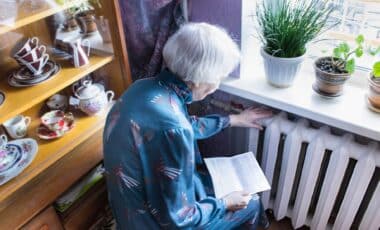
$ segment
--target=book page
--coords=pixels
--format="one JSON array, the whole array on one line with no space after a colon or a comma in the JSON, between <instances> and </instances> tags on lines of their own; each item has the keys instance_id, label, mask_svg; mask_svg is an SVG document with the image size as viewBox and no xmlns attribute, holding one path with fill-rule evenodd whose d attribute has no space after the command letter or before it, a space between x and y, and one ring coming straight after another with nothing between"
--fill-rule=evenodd
<instances>
[{"instance_id":1,"label":"book page","mask_svg":"<svg viewBox=\"0 0 380 230\"><path fill-rule=\"evenodd\" d=\"M217 198L219 198L231 192L229 191L239 191L244 190L242 186L239 179L231 160L225 157L221 157L217 158L204 158L205 161L211 176L215 194L218 194Z\"/></svg>"},{"instance_id":2,"label":"book page","mask_svg":"<svg viewBox=\"0 0 380 230\"><path fill-rule=\"evenodd\" d=\"M240 191L244 190L253 194L264 191L269 190L270 186L263 172L254 156L252 152L241 154L231 157L225 157L205 158L205 162L208 169L210 173L212 180L216 197L220 198L234 191Z\"/></svg>"},{"instance_id":3,"label":"book page","mask_svg":"<svg viewBox=\"0 0 380 230\"><path fill-rule=\"evenodd\" d=\"M248 152L243 154L237 155L232 158L233 164L235 166L235 170L238 171L238 177L240 178L240 182L245 190L253 194L264 191L270 190L270 185L266 178L264 173L258 163L252 152Z\"/></svg>"}]
</instances>

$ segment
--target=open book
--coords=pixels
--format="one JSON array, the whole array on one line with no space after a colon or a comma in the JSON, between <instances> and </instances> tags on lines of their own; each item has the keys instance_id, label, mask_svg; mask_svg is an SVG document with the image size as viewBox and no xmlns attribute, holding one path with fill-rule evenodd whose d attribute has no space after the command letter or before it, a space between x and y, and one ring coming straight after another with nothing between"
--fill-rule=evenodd
<instances>
[{"instance_id":1,"label":"open book","mask_svg":"<svg viewBox=\"0 0 380 230\"><path fill-rule=\"evenodd\" d=\"M268 190L270 190L270 186L263 172L254 156L253 152L247 152L247 153L236 155L232 157L224 157L206 158L204 159L207 167L211 175L212 181L214 188L216 198L220 198L232 192L236 191L240 191L244 190L253 194Z\"/></svg>"}]
</instances>

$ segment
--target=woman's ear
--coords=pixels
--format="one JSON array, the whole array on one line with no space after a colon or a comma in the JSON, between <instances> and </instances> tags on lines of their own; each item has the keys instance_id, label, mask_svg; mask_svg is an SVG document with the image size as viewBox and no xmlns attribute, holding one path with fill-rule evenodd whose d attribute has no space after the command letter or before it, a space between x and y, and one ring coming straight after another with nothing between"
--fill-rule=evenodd
<instances>
[{"instance_id":1,"label":"woman's ear","mask_svg":"<svg viewBox=\"0 0 380 230\"><path fill-rule=\"evenodd\" d=\"M192 90L199 87L199 83L195 83L190 81L187 81L186 83L188 87Z\"/></svg>"}]
</instances>

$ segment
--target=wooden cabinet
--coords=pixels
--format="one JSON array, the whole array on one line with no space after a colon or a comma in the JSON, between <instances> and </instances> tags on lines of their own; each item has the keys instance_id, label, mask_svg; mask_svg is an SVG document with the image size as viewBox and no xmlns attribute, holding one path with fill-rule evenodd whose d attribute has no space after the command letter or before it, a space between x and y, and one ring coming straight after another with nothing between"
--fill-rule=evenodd
<instances>
[{"instance_id":1,"label":"wooden cabinet","mask_svg":"<svg viewBox=\"0 0 380 230\"><path fill-rule=\"evenodd\" d=\"M62 215L61 216L63 226L67 230L76 230L89 229L98 220L95 218L99 218L99 214L104 213L104 208L107 204L107 195L106 186L103 180L93 187L95 188L90 189L85 196L80 199Z\"/></svg>"},{"instance_id":2,"label":"wooden cabinet","mask_svg":"<svg viewBox=\"0 0 380 230\"><path fill-rule=\"evenodd\" d=\"M88 65L76 69L69 60L59 59L52 53L56 52L58 28L64 20L65 14L75 7L87 2L86 0L9 0L2 8L9 6L9 10L0 10L0 90L5 96L5 101L0 106L0 124L13 117L20 114L32 117L32 122L28 129L27 137L35 139L38 143L39 147L37 155L29 166L15 178L0 186L0 229L16 229L23 226L27 229L45 229L37 224L45 221L38 221L53 218L51 205L54 200L102 160L102 132L107 111L95 116L89 116L77 110L70 108L75 117L75 125L72 130L59 139L48 141L39 139L35 130L41 123L40 118L47 99L57 93L65 94L69 97L72 92L71 85L77 81L91 74L93 78L104 84L106 90L112 90L118 98L131 82L128 59L119 8L118 0L100 0L100 5L94 9L96 19L102 18L107 20L111 42L106 44L104 35L98 32L97 36L103 37L103 42L92 44ZM50 58L61 66L60 72L50 79L38 85L20 88L11 87L8 83L8 76L21 67L12 57L15 45L23 38L38 37L41 44L45 45ZM83 31L74 36L80 36L84 39L90 39L94 34ZM96 21L99 29L100 24Z\"/></svg>"},{"instance_id":3,"label":"wooden cabinet","mask_svg":"<svg viewBox=\"0 0 380 230\"><path fill-rule=\"evenodd\" d=\"M56 213L54 208L50 206L40 213L34 218L20 229L24 230L63 230L63 227Z\"/></svg>"}]
</instances>

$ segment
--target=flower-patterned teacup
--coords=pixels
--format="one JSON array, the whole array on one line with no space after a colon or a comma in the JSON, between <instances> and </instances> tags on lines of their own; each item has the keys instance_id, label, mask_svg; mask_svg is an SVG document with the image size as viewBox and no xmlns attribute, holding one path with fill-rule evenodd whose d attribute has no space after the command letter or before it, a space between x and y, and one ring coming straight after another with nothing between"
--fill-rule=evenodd
<instances>
[{"instance_id":1,"label":"flower-patterned teacup","mask_svg":"<svg viewBox=\"0 0 380 230\"><path fill-rule=\"evenodd\" d=\"M62 131L67 128L68 122L74 120L74 117L72 113L71 112L65 113L64 111L58 110L54 110L44 114L41 118L41 121L43 125L52 131L58 131L58 132Z\"/></svg>"},{"instance_id":2,"label":"flower-patterned teacup","mask_svg":"<svg viewBox=\"0 0 380 230\"><path fill-rule=\"evenodd\" d=\"M15 139L24 137L27 133L27 129L31 122L31 118L26 116L18 115L17 116L10 119L4 122L3 125L7 132L11 137Z\"/></svg>"}]
</instances>

